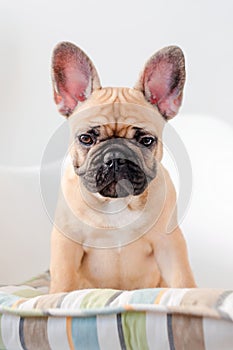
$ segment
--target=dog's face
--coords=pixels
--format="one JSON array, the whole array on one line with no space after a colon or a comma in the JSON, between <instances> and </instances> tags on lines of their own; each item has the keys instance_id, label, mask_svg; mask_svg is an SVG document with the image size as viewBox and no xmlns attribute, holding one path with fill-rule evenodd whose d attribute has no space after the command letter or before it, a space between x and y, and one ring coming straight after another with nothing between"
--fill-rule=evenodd
<instances>
[{"instance_id":1,"label":"dog's face","mask_svg":"<svg viewBox=\"0 0 233 350\"><path fill-rule=\"evenodd\" d=\"M73 116L71 122L72 126L72 155L74 167L76 174L81 177L83 183L90 192L97 192L105 197L117 198L132 195L139 195L144 192L148 184L156 175L156 158L160 150L159 139L161 135L161 128L151 128L143 122L143 114L148 113L147 108L140 107L138 104L118 102L119 103L111 103L98 108L94 107L90 107L84 111L80 112ZM125 89L124 92L125 95L130 92ZM102 96L103 90L97 94ZM119 94L122 89L114 92ZM149 114L153 114L152 110Z\"/></svg>"},{"instance_id":2,"label":"dog's face","mask_svg":"<svg viewBox=\"0 0 233 350\"><path fill-rule=\"evenodd\" d=\"M156 175L156 163L155 159L151 153L156 146L157 140L156 136L142 129L131 127L131 130L127 130L126 136L122 137L114 136L105 138L107 126L97 126L80 135L77 136L77 141L81 149L80 152L87 153L86 159L80 167L75 161L74 165L76 173L81 177L84 184L87 189L92 192L99 192L102 196L111 198L124 197L130 195L138 195L145 191L148 184ZM88 153L85 151L88 147Z\"/></svg>"},{"instance_id":3,"label":"dog's face","mask_svg":"<svg viewBox=\"0 0 233 350\"><path fill-rule=\"evenodd\" d=\"M166 120L171 118L178 112L182 99L182 94L185 78L184 58L181 50L176 47L169 47L160 51L148 61L134 89L122 88L101 88L98 76L92 62L81 50L71 43L61 43L55 48L53 58L53 71L54 97L61 113L69 118L71 127L71 152L75 172L81 179L88 192L97 193L104 197L114 198L125 197L129 195L138 196L145 192L148 185L156 176L158 163L162 157L162 131Z\"/></svg>"}]
</instances>

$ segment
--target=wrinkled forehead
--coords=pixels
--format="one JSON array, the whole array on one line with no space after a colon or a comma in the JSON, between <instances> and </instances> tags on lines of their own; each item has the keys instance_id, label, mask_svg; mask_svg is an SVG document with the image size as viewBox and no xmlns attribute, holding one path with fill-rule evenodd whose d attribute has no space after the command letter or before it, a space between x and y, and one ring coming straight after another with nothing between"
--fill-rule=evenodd
<instances>
[{"instance_id":1,"label":"wrinkled forehead","mask_svg":"<svg viewBox=\"0 0 233 350\"><path fill-rule=\"evenodd\" d=\"M156 135L161 138L163 129L166 122L156 109L132 102L124 102L114 101L114 102L102 104L92 104L83 109L77 111L69 120L72 134L79 132L85 132L95 127L104 127L105 131L111 136L125 137L126 131L130 132L131 129L139 128Z\"/></svg>"}]
</instances>

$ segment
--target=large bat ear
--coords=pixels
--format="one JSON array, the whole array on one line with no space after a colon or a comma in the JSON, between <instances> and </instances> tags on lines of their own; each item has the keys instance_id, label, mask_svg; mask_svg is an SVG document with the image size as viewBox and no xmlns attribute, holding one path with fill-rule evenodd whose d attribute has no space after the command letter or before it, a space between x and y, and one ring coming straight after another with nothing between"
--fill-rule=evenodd
<instances>
[{"instance_id":1,"label":"large bat ear","mask_svg":"<svg viewBox=\"0 0 233 350\"><path fill-rule=\"evenodd\" d=\"M68 42L62 42L55 47L52 59L52 76L54 92L54 98L60 113L67 117L71 115L79 102L83 102L89 97L93 90L101 88L99 78L95 68L88 56L79 48L73 44Z\"/></svg>"},{"instance_id":2,"label":"large bat ear","mask_svg":"<svg viewBox=\"0 0 233 350\"><path fill-rule=\"evenodd\" d=\"M152 105L156 105L158 109L165 119L170 119L177 114L182 101L183 89L185 81L185 62L182 50L176 46L170 46L161 50L151 57L146 64L144 69L135 87L135 89L142 91L144 93L145 97Z\"/></svg>"}]
</instances>

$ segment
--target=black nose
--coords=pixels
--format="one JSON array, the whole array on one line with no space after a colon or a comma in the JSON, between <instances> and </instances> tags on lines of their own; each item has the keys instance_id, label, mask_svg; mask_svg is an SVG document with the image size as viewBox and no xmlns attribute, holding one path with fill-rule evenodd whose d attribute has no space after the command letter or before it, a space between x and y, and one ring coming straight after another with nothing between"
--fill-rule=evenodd
<instances>
[{"instance_id":1,"label":"black nose","mask_svg":"<svg viewBox=\"0 0 233 350\"><path fill-rule=\"evenodd\" d=\"M126 159L118 158L116 159L112 159L106 162L105 164L106 164L108 168L113 168L115 172L116 171L119 170L120 167L127 163L127 160Z\"/></svg>"}]
</instances>

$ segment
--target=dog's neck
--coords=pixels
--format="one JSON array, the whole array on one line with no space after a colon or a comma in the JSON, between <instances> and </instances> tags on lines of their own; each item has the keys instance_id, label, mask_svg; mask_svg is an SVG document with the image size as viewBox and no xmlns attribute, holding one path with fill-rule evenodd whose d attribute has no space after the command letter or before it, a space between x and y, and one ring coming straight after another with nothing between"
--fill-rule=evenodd
<instances>
[{"instance_id":1,"label":"dog's neck","mask_svg":"<svg viewBox=\"0 0 233 350\"><path fill-rule=\"evenodd\" d=\"M102 197L101 195L88 192L74 171L71 163L67 168L64 177L65 181L62 181L61 194L58 204L55 221L58 228L67 236L73 240L89 245L91 245L99 240L98 244L102 246L107 245L126 244L123 242L138 238L149 229L159 220L163 211L166 200L166 187L162 167L158 171L156 180L151 183L141 196L129 196L124 198L114 199Z\"/></svg>"}]
</instances>

